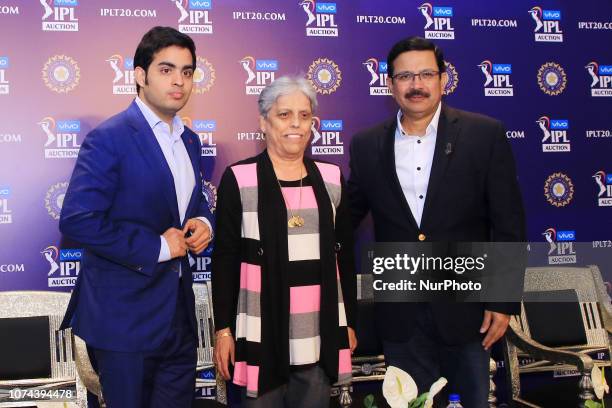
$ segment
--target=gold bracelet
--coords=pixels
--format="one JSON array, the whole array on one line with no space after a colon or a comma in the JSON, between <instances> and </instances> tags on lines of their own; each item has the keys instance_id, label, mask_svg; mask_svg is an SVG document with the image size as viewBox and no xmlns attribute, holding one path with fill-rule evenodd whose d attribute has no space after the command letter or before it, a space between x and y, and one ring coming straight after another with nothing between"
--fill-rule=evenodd
<instances>
[{"instance_id":1,"label":"gold bracelet","mask_svg":"<svg viewBox=\"0 0 612 408\"><path fill-rule=\"evenodd\" d=\"M222 332L224 333L217 334L216 337L217 339L225 337L231 337L232 335L232 333L230 332Z\"/></svg>"}]
</instances>

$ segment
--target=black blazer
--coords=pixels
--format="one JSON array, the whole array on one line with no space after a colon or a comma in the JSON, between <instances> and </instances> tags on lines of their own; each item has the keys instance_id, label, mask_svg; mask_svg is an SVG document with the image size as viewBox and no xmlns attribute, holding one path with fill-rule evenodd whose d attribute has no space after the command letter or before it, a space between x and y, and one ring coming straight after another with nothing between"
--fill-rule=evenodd
<instances>
[{"instance_id":1,"label":"black blazer","mask_svg":"<svg viewBox=\"0 0 612 408\"><path fill-rule=\"evenodd\" d=\"M442 104L433 161L420 228L417 224L402 191L395 167L394 144L396 116L370 129L358 133L353 137L350 148L350 178L347 185L354 224L358 225L367 213L372 212L376 242L415 242L422 233L427 241L521 242L526 240L524 211L516 175L514 159L501 122L486 116L455 109ZM457 344L478 340L481 336L479 330L485 309L510 314L517 314L520 309L517 303L460 303L454 304L432 303L431 307L436 326L444 343ZM399 341L409 338L417 314L423 306L416 303L379 303L377 307L377 321L382 339Z\"/></svg>"}]
</instances>

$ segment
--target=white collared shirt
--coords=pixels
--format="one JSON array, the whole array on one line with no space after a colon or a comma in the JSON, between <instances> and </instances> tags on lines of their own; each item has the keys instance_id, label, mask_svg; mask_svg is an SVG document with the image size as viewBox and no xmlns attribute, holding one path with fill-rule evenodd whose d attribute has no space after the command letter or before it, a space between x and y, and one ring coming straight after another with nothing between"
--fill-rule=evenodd
<instances>
[{"instance_id":1,"label":"white collared shirt","mask_svg":"<svg viewBox=\"0 0 612 408\"><path fill-rule=\"evenodd\" d=\"M441 103L439 103L437 110L426 129L425 135L421 136L407 134L403 129L401 122L402 116L402 110L398 110L394 144L394 151L396 172L404 195L418 226L420 226L430 175L436 142L438 125L441 109Z\"/></svg>"},{"instance_id":2,"label":"white collared shirt","mask_svg":"<svg viewBox=\"0 0 612 408\"><path fill-rule=\"evenodd\" d=\"M195 187L196 180L191 160L183 142L181 136L184 131L184 125L179 116L175 115L173 119L171 132L168 124L163 121L137 96L135 101L152 130L165 158L173 177L181 225L183 224L188 205L190 201L192 193ZM171 259L171 255L169 247L164 237L161 235L161 247L158 262L163 262Z\"/></svg>"}]
</instances>

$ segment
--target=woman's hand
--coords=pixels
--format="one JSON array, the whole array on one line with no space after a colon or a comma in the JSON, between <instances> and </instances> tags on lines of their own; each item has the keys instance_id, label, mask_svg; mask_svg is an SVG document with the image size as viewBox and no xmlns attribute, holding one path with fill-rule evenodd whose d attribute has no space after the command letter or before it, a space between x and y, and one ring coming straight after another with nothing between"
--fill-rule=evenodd
<instances>
[{"instance_id":1,"label":"woman's hand","mask_svg":"<svg viewBox=\"0 0 612 408\"><path fill-rule=\"evenodd\" d=\"M213 355L213 360L217 370L225 380L230 380L229 363L230 361L233 366L235 362L235 343L229 328L227 328L216 331L216 340Z\"/></svg>"},{"instance_id":2,"label":"woman's hand","mask_svg":"<svg viewBox=\"0 0 612 408\"><path fill-rule=\"evenodd\" d=\"M358 343L355 332L351 327L347 327L348 333L348 337L350 350L352 354L356 348L358 344Z\"/></svg>"}]
</instances>

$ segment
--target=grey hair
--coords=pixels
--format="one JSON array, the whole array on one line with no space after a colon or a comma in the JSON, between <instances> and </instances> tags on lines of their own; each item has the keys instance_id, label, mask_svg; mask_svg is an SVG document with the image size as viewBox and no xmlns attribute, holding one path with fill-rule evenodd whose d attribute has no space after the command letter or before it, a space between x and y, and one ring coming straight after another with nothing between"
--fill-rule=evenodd
<instances>
[{"instance_id":1,"label":"grey hair","mask_svg":"<svg viewBox=\"0 0 612 408\"><path fill-rule=\"evenodd\" d=\"M279 97L288 95L296 91L302 92L310 101L311 108L314 113L318 105L316 94L309 81L302 77L298 76L282 76L273 81L270 85L266 86L261 92L258 99L258 106L259 112L262 117L267 117L268 114L273 105Z\"/></svg>"}]
</instances>

